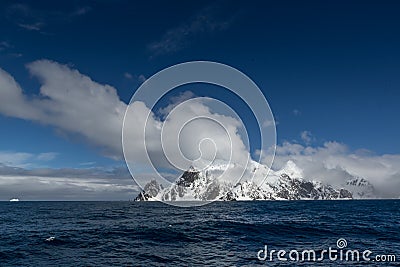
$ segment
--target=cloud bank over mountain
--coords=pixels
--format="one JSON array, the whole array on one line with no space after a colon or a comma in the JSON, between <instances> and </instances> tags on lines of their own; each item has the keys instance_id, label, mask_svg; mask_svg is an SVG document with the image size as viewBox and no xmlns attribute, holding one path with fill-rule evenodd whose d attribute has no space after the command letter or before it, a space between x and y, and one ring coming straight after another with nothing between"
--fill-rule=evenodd
<instances>
[{"instance_id":1,"label":"cloud bank over mountain","mask_svg":"<svg viewBox=\"0 0 400 267\"><path fill-rule=\"evenodd\" d=\"M0 112L7 116L33 121L52 126L68 134L78 135L84 138L90 143L100 148L105 155L118 159L122 157L121 136L122 124L127 105L119 99L116 89L111 86L99 84L88 77L64 65L48 60L39 60L27 65L30 74L38 79L41 84L40 94L32 96L25 95L23 90L10 74L2 70L0 72L0 95L1 101ZM129 146L134 150L144 141L143 131L146 127L146 138L150 152L154 154L162 153L162 147L160 141L162 122L143 102L138 101L131 104L129 111L133 114L134 122L126 124L131 135ZM192 101L190 106L182 106L180 112L175 112L167 118L171 131L179 131L178 127L182 127L182 122L189 116L205 116L214 117L228 129L234 144L239 149L235 155L239 155L245 152L244 146L237 132L240 125L237 119L214 114L210 110L200 99L199 101ZM195 129L191 130L186 136L198 140L210 133L219 132L220 125L201 122ZM191 148L190 139L186 144L182 144L187 154L199 154L198 146ZM224 150L228 144L222 139L219 152ZM222 156L227 159L227 152ZM165 134L170 137L173 132ZM214 139L218 144L218 137ZM139 161L142 154L137 159ZM178 104L174 103L169 106Z\"/></svg>"},{"instance_id":2,"label":"cloud bank over mountain","mask_svg":"<svg viewBox=\"0 0 400 267\"><path fill-rule=\"evenodd\" d=\"M396 198L400 197L400 193L398 189L400 188L400 155L392 154L380 155L376 155L371 152L367 153L365 150L351 151L346 145L336 142L325 142L322 146L316 147L294 143L286 142L277 147L274 163L274 168L278 169L284 166L288 160L293 160L303 171L303 175L309 179L322 180L330 184L337 185L341 184L350 179L359 177L367 179L376 188L378 196L383 197Z\"/></svg>"},{"instance_id":3,"label":"cloud bank over mountain","mask_svg":"<svg viewBox=\"0 0 400 267\"><path fill-rule=\"evenodd\" d=\"M121 131L125 112L128 106L119 97L116 89L109 85L101 84L71 67L47 60L39 60L26 65L29 73L40 81L40 93L35 95L27 95L11 74L0 68L0 114L51 126L66 134L76 135L84 139L89 144L98 148L103 155L119 160L122 159ZM171 134L167 135L166 146L173 144L174 132L178 131L188 116L206 116L217 119L230 136L229 143L221 131L221 125L204 121L187 130L180 141L181 149L190 160L201 155L208 159L214 157L215 148L218 148L217 158L226 160L230 157L229 153L233 150L233 161L240 161L249 154L242 135L238 134L242 126L239 119L215 113L209 109L203 100L195 100L188 106L181 106L182 112L174 113L166 118L157 117L152 111L141 102L132 103L130 109L136 122L128 125L131 136L129 146L133 151L138 150L136 161L141 162L143 153L139 153L144 139L143 129L146 128L148 151L155 163L162 165L167 163L161 142L161 130L164 122L168 121ZM301 136L306 145L289 142L277 146L274 167L279 169L289 160L293 160L303 171L306 178L326 181L331 184L340 183L352 177L364 177L374 185L383 197L396 197L400 195L397 191L400 186L400 155L376 155L351 151L343 144L335 142L326 142L322 147L314 147L310 145L313 138L308 131L304 131ZM26 174L6 173L7 162L3 160L3 172L0 176L3 191L16 185L27 190L36 183L46 184L40 174L33 179L24 178ZM86 182L74 183L67 179L61 180L55 176L46 176L45 180L54 182L60 190L85 192L88 185ZM162 109L160 114L171 111L180 101L178 97L174 103ZM210 133L214 134L213 143L203 142L202 146L197 145ZM93 192L104 192L106 182L101 186L92 186ZM88 175L87 179L92 181L104 175L101 172L98 176ZM55 154L43 154L42 157L55 157ZM149 119L146 126L146 118L150 114ZM132 183L132 191L136 188ZM115 184L109 183L110 188ZM184 94L181 99L186 99ZM175 157L173 153L168 155Z\"/></svg>"}]
</instances>

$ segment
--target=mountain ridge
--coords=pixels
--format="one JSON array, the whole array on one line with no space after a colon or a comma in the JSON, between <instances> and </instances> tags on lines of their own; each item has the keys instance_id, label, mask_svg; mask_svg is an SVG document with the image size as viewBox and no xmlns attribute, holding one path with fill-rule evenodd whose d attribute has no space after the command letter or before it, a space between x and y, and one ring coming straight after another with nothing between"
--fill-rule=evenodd
<instances>
[{"instance_id":1,"label":"mountain ridge","mask_svg":"<svg viewBox=\"0 0 400 267\"><path fill-rule=\"evenodd\" d=\"M258 184L252 180L245 180L234 183L214 178L215 170L220 171L221 167L215 167L204 170L197 170L192 167L185 171L179 179L167 187L164 187L155 180L150 181L143 189L135 199L135 201L212 201L216 200L223 201L258 200L331 200L361 198L372 198L373 194L373 186L366 180L362 178L356 178L348 181L342 186L337 187L317 181L304 179L300 168L298 168L294 162L288 161L284 168L276 172L271 171L270 175L266 176L262 184ZM262 168L257 165L255 168Z\"/></svg>"}]
</instances>

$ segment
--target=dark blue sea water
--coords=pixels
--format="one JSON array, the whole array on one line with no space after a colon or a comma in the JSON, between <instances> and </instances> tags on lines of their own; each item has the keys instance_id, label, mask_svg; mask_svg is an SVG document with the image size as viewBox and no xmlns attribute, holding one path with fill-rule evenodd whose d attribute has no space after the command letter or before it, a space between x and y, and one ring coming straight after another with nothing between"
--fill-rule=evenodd
<instances>
[{"instance_id":1,"label":"dark blue sea water","mask_svg":"<svg viewBox=\"0 0 400 267\"><path fill-rule=\"evenodd\" d=\"M400 266L400 201L388 200L377 201L298 201L216 202L205 206L193 208L178 208L161 203L139 202L0 202L0 266L300 266L347 266L351 264L366 266ZM397 262L383 263L368 261L355 262L335 261L325 258L322 262L292 261L283 262L276 259L263 261L257 259L257 252L267 245L268 249L283 250L300 250L313 249L318 252L329 247L337 248L336 240L343 237L347 242L347 249L372 250L371 257L380 254L395 254ZM54 241L46 241L49 237L55 237Z\"/></svg>"}]
</instances>

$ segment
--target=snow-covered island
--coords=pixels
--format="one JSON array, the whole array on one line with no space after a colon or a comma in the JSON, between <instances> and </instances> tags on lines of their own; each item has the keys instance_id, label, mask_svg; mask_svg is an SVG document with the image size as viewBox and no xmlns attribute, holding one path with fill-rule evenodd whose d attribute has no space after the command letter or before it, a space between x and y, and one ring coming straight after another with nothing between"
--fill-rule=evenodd
<instances>
[{"instance_id":1,"label":"snow-covered island","mask_svg":"<svg viewBox=\"0 0 400 267\"><path fill-rule=\"evenodd\" d=\"M227 167L225 166L213 166L207 169L199 171L192 167L188 170L174 183L167 187L164 187L155 180L153 180L146 184L143 191L139 193L135 201L208 201L218 200L223 201L258 200L327 200L371 198L374 190L373 186L369 182L362 178L354 178L349 180L340 186L333 186L320 181L308 180L302 177L302 172L293 161L288 161L285 167L278 171L267 170L267 167L260 164L252 166L258 173L265 174L265 180L261 183L257 183L252 180L242 180L234 184L214 178L216 173ZM265 169L260 171L260 167Z\"/></svg>"}]
</instances>

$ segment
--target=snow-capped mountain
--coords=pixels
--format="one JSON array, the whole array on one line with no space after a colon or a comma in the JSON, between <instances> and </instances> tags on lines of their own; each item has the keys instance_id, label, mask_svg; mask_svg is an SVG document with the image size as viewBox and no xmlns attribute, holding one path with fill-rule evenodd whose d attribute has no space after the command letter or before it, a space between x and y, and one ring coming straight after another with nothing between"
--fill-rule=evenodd
<instances>
[{"instance_id":1,"label":"snow-capped mountain","mask_svg":"<svg viewBox=\"0 0 400 267\"><path fill-rule=\"evenodd\" d=\"M363 178L357 177L347 181L345 188L351 192L352 192L354 198L361 199L367 199L376 198L375 188L374 187L370 182Z\"/></svg>"},{"instance_id":2,"label":"snow-capped mountain","mask_svg":"<svg viewBox=\"0 0 400 267\"><path fill-rule=\"evenodd\" d=\"M254 162L247 168L243 179L235 183L226 179L214 178L219 174L228 168L234 168L234 166L229 166L221 164L199 171L192 167L188 170L174 183L168 187L164 187L155 180L148 183L140 194L136 197L135 201L150 201L154 200L173 201L204 201L221 200L225 201L244 200L308 200L349 199L353 198L352 192L345 188L336 188L318 181L309 181L302 178L302 172L293 161L289 161L284 168L275 172L270 170L265 166ZM246 177L251 177L251 179L246 179Z\"/></svg>"}]
</instances>

